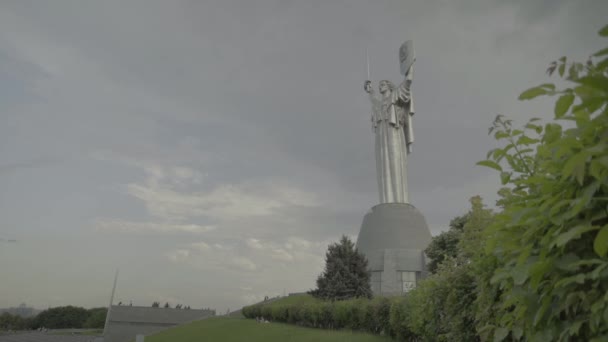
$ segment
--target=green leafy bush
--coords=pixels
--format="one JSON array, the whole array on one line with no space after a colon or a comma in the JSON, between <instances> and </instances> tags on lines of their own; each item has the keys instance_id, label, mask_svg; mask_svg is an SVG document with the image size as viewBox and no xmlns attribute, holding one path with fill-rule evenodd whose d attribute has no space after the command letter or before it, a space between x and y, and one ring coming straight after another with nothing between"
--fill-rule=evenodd
<instances>
[{"instance_id":1,"label":"green leafy bush","mask_svg":"<svg viewBox=\"0 0 608 342\"><path fill-rule=\"evenodd\" d=\"M411 302L405 297L394 297L391 301L389 312L389 327L388 332L390 336L400 341L415 341L417 336L409 327L409 323L411 319Z\"/></svg>"},{"instance_id":2,"label":"green leafy bush","mask_svg":"<svg viewBox=\"0 0 608 342\"><path fill-rule=\"evenodd\" d=\"M568 61L565 56L550 65L548 72L552 74L556 72L571 86L558 90L554 84L544 84L527 90L520 95L520 100L529 100L543 95L558 96L554 109L555 120L542 126L539 119L532 119L521 129L514 129L511 121L498 115L490 132L506 146L490 151L486 160L478 164L499 170L502 183L500 204L503 208L490 228L487 251L495 256L498 267L491 280L494 285L483 289L498 295L492 320L488 320L484 328L493 332L494 340L567 341L608 341L608 146L608 48L604 48L593 55L586 64ZM598 32L603 37L608 37L608 25ZM481 293L487 298L492 295Z\"/></svg>"},{"instance_id":3,"label":"green leafy bush","mask_svg":"<svg viewBox=\"0 0 608 342\"><path fill-rule=\"evenodd\" d=\"M17 330L24 330L32 328L34 319L33 317L29 317L25 318L18 315L14 315L7 312L3 312L5 313L0 314L0 331Z\"/></svg>"},{"instance_id":4,"label":"green leafy bush","mask_svg":"<svg viewBox=\"0 0 608 342\"><path fill-rule=\"evenodd\" d=\"M107 308L93 308L88 310L88 316L86 320L83 325L83 328L99 329L104 328L105 321L107 312Z\"/></svg>"},{"instance_id":5,"label":"green leafy bush","mask_svg":"<svg viewBox=\"0 0 608 342\"><path fill-rule=\"evenodd\" d=\"M34 328L43 327L51 329L78 328L82 328L85 322L89 316L89 312L85 309L81 307L67 306L62 306L48 309L43 311L36 316L34 320Z\"/></svg>"},{"instance_id":6,"label":"green leafy bush","mask_svg":"<svg viewBox=\"0 0 608 342\"><path fill-rule=\"evenodd\" d=\"M392 331L394 326L399 326L401 316L393 318L392 315L402 315L406 309L401 297L380 297L372 299L363 298L331 302L325 302L314 298L308 295L304 295L294 302L290 297L271 303L262 303L244 307L242 311L246 318L255 318L262 317L267 320L294 324L310 327L333 329L346 329L370 332L376 334L389 334L393 336L414 336L410 333L406 334Z\"/></svg>"}]
</instances>

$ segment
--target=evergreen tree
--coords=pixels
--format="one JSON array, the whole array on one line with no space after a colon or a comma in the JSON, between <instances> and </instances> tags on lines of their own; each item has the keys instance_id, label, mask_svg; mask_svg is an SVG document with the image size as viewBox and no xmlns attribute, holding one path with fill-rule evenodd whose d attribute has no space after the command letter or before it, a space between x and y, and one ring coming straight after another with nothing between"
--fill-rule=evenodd
<instances>
[{"instance_id":1,"label":"evergreen tree","mask_svg":"<svg viewBox=\"0 0 608 342\"><path fill-rule=\"evenodd\" d=\"M317 279L317 289L309 292L314 296L326 300L342 300L362 297L367 298L371 298L372 294L370 284L370 274L367 259L355 249L354 243L347 236L342 236L340 242L330 245L326 254L326 263L324 271Z\"/></svg>"},{"instance_id":2,"label":"evergreen tree","mask_svg":"<svg viewBox=\"0 0 608 342\"><path fill-rule=\"evenodd\" d=\"M433 238L431 242L425 251L425 253L429 260L428 267L429 272L436 273L440 264L447 258L456 258L458 251L458 245L465 226L470 216L470 212L466 214L452 219L449 225L449 230L441 233Z\"/></svg>"}]
</instances>

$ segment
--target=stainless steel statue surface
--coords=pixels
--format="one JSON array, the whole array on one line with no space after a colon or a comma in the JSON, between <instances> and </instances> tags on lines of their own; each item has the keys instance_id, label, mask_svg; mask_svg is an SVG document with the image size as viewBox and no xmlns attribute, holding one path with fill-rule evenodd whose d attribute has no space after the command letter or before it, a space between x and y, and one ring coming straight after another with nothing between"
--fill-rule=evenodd
<instances>
[{"instance_id":1,"label":"stainless steel statue surface","mask_svg":"<svg viewBox=\"0 0 608 342\"><path fill-rule=\"evenodd\" d=\"M414 141L412 118L414 114L414 108L411 87L413 79L413 65L415 58L412 41L406 41L399 50L399 56L401 72L405 80L397 87L388 80L379 81L379 96L375 93L370 80L365 81L364 88L369 95L372 106L372 125L375 136L375 154L378 185L379 189L380 203L409 203L407 179L407 155L412 152L412 145ZM368 79L369 77L369 65L368 67Z\"/></svg>"}]
</instances>

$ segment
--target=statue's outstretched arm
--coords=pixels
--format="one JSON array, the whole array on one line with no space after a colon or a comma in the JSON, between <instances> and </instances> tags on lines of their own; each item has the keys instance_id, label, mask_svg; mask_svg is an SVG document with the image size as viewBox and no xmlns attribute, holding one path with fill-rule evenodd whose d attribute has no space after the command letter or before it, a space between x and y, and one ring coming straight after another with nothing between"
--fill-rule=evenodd
<instances>
[{"instance_id":1,"label":"statue's outstretched arm","mask_svg":"<svg viewBox=\"0 0 608 342\"><path fill-rule=\"evenodd\" d=\"M411 99L411 93L410 89L412 80L407 78L396 88L397 98L398 101L404 103L402 104L409 103Z\"/></svg>"}]
</instances>

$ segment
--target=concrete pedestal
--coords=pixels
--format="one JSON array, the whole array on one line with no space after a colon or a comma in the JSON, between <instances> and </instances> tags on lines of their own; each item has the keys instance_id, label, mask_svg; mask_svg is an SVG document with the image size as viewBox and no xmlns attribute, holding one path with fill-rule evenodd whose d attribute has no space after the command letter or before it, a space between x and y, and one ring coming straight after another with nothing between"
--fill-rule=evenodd
<instances>
[{"instance_id":1,"label":"concrete pedestal","mask_svg":"<svg viewBox=\"0 0 608 342\"><path fill-rule=\"evenodd\" d=\"M372 275L372 290L375 295L398 295L408 291L415 286L420 279L426 276L426 263L423 251L431 241L431 235L423 215L413 205L402 203L386 203L374 206L365 216L359 233L356 245L359 251L367 257Z\"/></svg>"}]
</instances>

